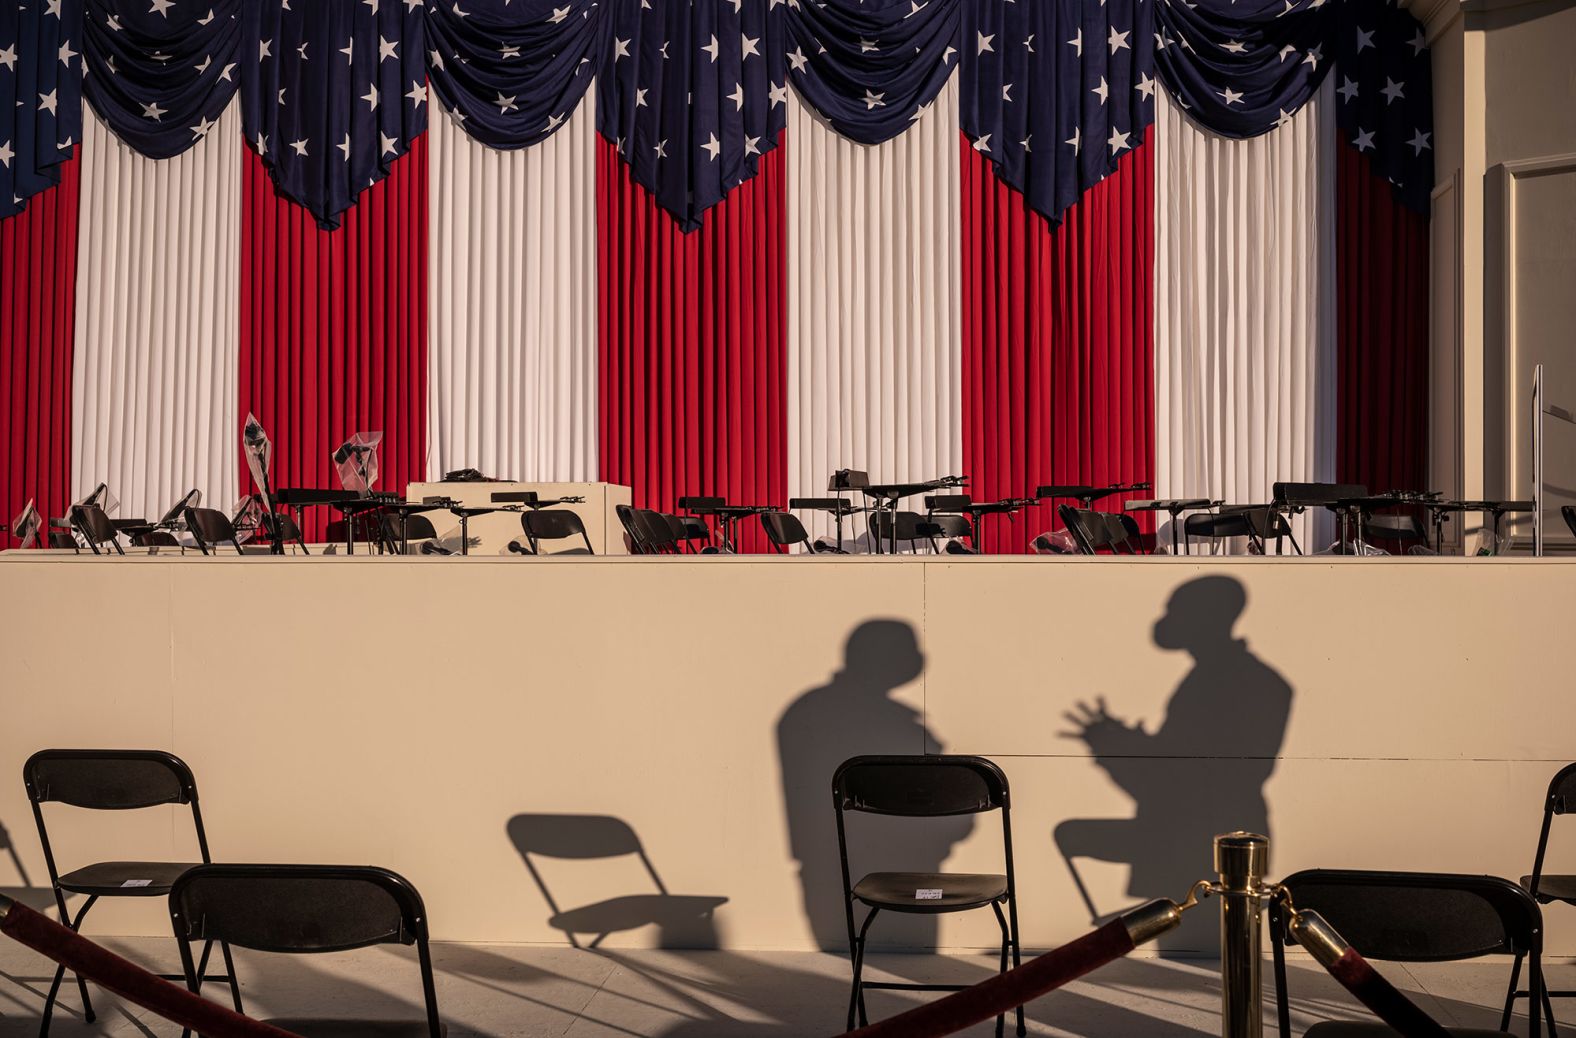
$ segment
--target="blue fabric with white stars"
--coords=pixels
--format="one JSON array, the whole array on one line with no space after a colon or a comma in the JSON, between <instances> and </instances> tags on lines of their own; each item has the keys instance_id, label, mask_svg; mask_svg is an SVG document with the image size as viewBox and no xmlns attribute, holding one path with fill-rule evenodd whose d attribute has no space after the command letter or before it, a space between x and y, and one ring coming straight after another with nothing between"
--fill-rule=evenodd
<instances>
[{"instance_id":1,"label":"blue fabric with white stars","mask_svg":"<svg viewBox=\"0 0 1576 1038\"><path fill-rule=\"evenodd\" d=\"M241 0L207 0L203 3L150 0L151 6L111 0L86 0L84 96L102 121L122 140L141 153L158 160L180 154L210 133L241 83Z\"/></svg>"},{"instance_id":2,"label":"blue fabric with white stars","mask_svg":"<svg viewBox=\"0 0 1576 1038\"><path fill-rule=\"evenodd\" d=\"M605 61L609 24L599 0L463 0L456 2L435 2L426 8L428 74L436 97L473 139L496 149L518 149L543 141L572 114Z\"/></svg>"},{"instance_id":3,"label":"blue fabric with white stars","mask_svg":"<svg viewBox=\"0 0 1576 1038\"><path fill-rule=\"evenodd\" d=\"M246 0L243 10L242 119L246 141L260 155L280 191L309 210L323 229L333 229L361 192L386 175L394 161L408 150L411 139L426 129L426 58L422 0Z\"/></svg>"},{"instance_id":4,"label":"blue fabric with white stars","mask_svg":"<svg viewBox=\"0 0 1576 1038\"><path fill-rule=\"evenodd\" d=\"M1433 185L1431 69L1423 28L1393 0L293 0L110 0L21 0L0 5L0 215L51 184L80 131L83 68L94 107L124 141L154 158L177 154L205 135L239 84L246 136L283 192L331 228L360 192L380 178L426 124L426 82L473 137L494 148L519 148L542 141L567 120L593 78L598 79L598 129L630 165L633 178L688 229L755 171L784 128L789 88L841 134L868 145L891 139L912 125L954 73L960 77L960 123L969 141L1035 209L1053 222L1143 141L1163 88L1200 124L1227 137L1249 137L1282 125L1333 75L1339 133L1391 182L1403 204L1426 214Z\"/></svg>"},{"instance_id":5,"label":"blue fabric with white stars","mask_svg":"<svg viewBox=\"0 0 1576 1038\"><path fill-rule=\"evenodd\" d=\"M22 211L29 197L59 182L59 165L67 160L81 135L81 88L82 0L8 0L0 3L0 219Z\"/></svg>"}]
</instances>

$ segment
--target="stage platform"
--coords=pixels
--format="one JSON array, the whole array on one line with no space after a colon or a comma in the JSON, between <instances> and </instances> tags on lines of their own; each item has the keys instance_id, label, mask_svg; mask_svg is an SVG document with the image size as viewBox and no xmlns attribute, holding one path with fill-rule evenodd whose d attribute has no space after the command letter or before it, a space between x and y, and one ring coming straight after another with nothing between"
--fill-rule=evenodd
<instances>
[{"instance_id":1,"label":"stage platform","mask_svg":"<svg viewBox=\"0 0 1576 1038\"><path fill-rule=\"evenodd\" d=\"M1210 835L1235 826L1270 829L1273 876L1312 866L1435 870L1520 876L1530 867L1547 779L1576 755L1576 637L1576 560L897 557L455 558L425 557L113 558L16 551L0 555L1 822L19 858L0 853L0 887L48 885L19 772L30 751L49 746L168 747L194 767L217 860L379 863L407 875L425 895L435 938L450 941L585 943L771 949L841 945L844 930L829 779L838 761L861 752L983 753L1010 776L1024 944L1046 948L1084 931L1091 917L1064 856L1071 856L1100 915L1153 895L1180 896L1210 869ZM856 866L997 871L1001 844L994 816L917 826L856 824ZM57 856L65 868L100 858L183 860L195 852L187 820L171 809L101 815L51 808ZM939 929L878 923L872 934L885 946L988 947L995 935L989 912L947 918ZM167 934L161 905L97 906L89 933ZM1202 912L1168 950L1213 952L1214 922ZM1551 950L1576 952L1576 924L1550 909ZM1550 867L1576 859L1576 832L1556 828ZM1103 696L1111 721L1077 713Z\"/></svg>"}]
</instances>

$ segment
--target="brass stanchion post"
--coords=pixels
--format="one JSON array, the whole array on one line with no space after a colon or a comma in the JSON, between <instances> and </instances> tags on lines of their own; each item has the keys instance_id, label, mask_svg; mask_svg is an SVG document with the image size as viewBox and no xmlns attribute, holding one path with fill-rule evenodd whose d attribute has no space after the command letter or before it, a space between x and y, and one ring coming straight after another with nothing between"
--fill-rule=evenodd
<instances>
[{"instance_id":1,"label":"brass stanchion post","mask_svg":"<svg viewBox=\"0 0 1576 1038\"><path fill-rule=\"evenodd\" d=\"M1262 1038L1261 941L1264 888L1263 879L1268 868L1269 844L1265 836L1243 832L1218 835L1214 843L1214 866L1220 877L1216 891L1221 901L1222 1038Z\"/></svg>"}]
</instances>

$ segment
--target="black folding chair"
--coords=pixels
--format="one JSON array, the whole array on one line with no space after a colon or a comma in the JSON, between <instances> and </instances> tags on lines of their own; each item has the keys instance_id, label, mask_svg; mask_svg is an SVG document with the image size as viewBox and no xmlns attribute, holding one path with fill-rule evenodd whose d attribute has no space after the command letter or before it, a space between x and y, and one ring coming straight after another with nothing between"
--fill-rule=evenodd
<instances>
[{"instance_id":1,"label":"black folding chair","mask_svg":"<svg viewBox=\"0 0 1576 1038\"><path fill-rule=\"evenodd\" d=\"M677 541L672 528L663 513L649 509L634 509L634 521L640 532L640 537L645 546L647 554L672 554L678 551Z\"/></svg>"},{"instance_id":2,"label":"black folding chair","mask_svg":"<svg viewBox=\"0 0 1576 1038\"><path fill-rule=\"evenodd\" d=\"M1127 542L1127 530L1117 521L1118 517L1090 509L1081 509L1071 505L1060 505L1057 510L1065 528L1071 534L1080 554L1095 555L1103 548L1116 555L1118 545Z\"/></svg>"},{"instance_id":3,"label":"black folding chair","mask_svg":"<svg viewBox=\"0 0 1576 1038\"><path fill-rule=\"evenodd\" d=\"M864 982L862 976L867 934L880 911L933 915L991 907L1002 932L1000 971L1007 972L1009 959L1015 968L1020 960L1008 782L1000 768L988 759L975 756L903 755L852 757L837 768L832 783L853 976L847 1023L849 1030L867 1023L864 989L951 991L969 986ZM851 882L844 813L849 812L916 818L975 814L1000 810L1004 845L1005 874L876 872ZM854 905L856 901L870 909L860 927L855 930ZM1023 1007L1017 1007L1017 1035L1025 1035ZM998 1016L996 1034L1002 1036L1005 1016Z\"/></svg>"},{"instance_id":4,"label":"black folding chair","mask_svg":"<svg viewBox=\"0 0 1576 1038\"><path fill-rule=\"evenodd\" d=\"M439 1019L428 938L427 918L421 896L409 882L390 870L365 866L270 865L202 865L179 876L169 893L169 908L189 989L200 990L200 968L193 964L190 941L219 941L258 951L291 954L334 952L388 944L416 945L425 1005L425 1021L287 1018L266 1021L285 1030L315 1038L332 1038L375 1035L379 1038L442 1037L447 1031Z\"/></svg>"},{"instance_id":5,"label":"black folding chair","mask_svg":"<svg viewBox=\"0 0 1576 1038\"><path fill-rule=\"evenodd\" d=\"M583 543L583 547L573 547L552 554L593 555L592 547L580 516L575 512L564 509L550 509L536 510L528 509L520 514L522 528L526 535L531 553L535 555L541 554L541 542L545 540L563 540L578 536Z\"/></svg>"},{"instance_id":6,"label":"black folding chair","mask_svg":"<svg viewBox=\"0 0 1576 1038\"><path fill-rule=\"evenodd\" d=\"M218 546L225 542L230 543L238 554L244 554L230 518L217 509L199 508L186 508L185 517L188 530L204 555L216 554Z\"/></svg>"},{"instance_id":7,"label":"black folding chair","mask_svg":"<svg viewBox=\"0 0 1576 1038\"><path fill-rule=\"evenodd\" d=\"M1240 512L1214 513L1203 512L1187 515L1183 521L1184 552L1191 554L1192 540L1197 537L1212 542L1212 553L1218 552L1221 542L1235 537L1252 538L1253 532L1246 513Z\"/></svg>"},{"instance_id":8,"label":"black folding chair","mask_svg":"<svg viewBox=\"0 0 1576 1038\"><path fill-rule=\"evenodd\" d=\"M1537 904L1524 888L1494 876L1346 870L1308 870L1283 879L1297 910L1314 910L1367 960L1400 962L1455 961L1498 953L1529 959L1529 985L1541 995L1542 919ZM1291 1038L1284 946L1291 939L1284 907L1275 899L1269 913L1278 1018L1282 1038ZM1396 1033L1382 1022L1317 1022L1305 1032L1306 1038L1382 1038ZM1447 1029L1451 1034L1479 1038L1508 1034L1512 1002L1508 998L1498 1032L1475 1029ZM1529 1038L1540 1038L1540 1015L1535 1009L1529 1013Z\"/></svg>"},{"instance_id":9,"label":"black folding chair","mask_svg":"<svg viewBox=\"0 0 1576 1038\"><path fill-rule=\"evenodd\" d=\"M806 552L814 554L817 550L806 529L796 515L786 512L765 512L760 514L760 519L768 540L772 545L776 553L783 554L793 545L801 545Z\"/></svg>"},{"instance_id":10,"label":"black folding chair","mask_svg":"<svg viewBox=\"0 0 1576 1038\"><path fill-rule=\"evenodd\" d=\"M630 505L620 504L615 506L615 513L625 533L630 554L638 555L650 553L636 518L636 510Z\"/></svg>"},{"instance_id":11,"label":"black folding chair","mask_svg":"<svg viewBox=\"0 0 1576 1038\"><path fill-rule=\"evenodd\" d=\"M919 542L926 542L934 553L936 549L934 538L939 534L939 527L925 516L912 511L900 510L895 513L883 510L872 513L870 519L870 533L873 543L884 546L890 545L895 541L908 543L910 551L917 552Z\"/></svg>"},{"instance_id":12,"label":"black folding chair","mask_svg":"<svg viewBox=\"0 0 1576 1038\"><path fill-rule=\"evenodd\" d=\"M83 539L95 555L102 554L99 546L106 544L118 554L125 555L119 543L117 530L102 508L97 505L75 505L71 507L69 517L73 528Z\"/></svg>"},{"instance_id":13,"label":"black folding chair","mask_svg":"<svg viewBox=\"0 0 1576 1038\"><path fill-rule=\"evenodd\" d=\"M393 554L426 554L430 547L437 546L438 534L430 518L418 513L407 514L403 520L396 512L383 512L379 518L380 529L385 547Z\"/></svg>"},{"instance_id":14,"label":"black folding chair","mask_svg":"<svg viewBox=\"0 0 1576 1038\"><path fill-rule=\"evenodd\" d=\"M1546 794L1541 829L1531 875L1522 877L1521 884L1541 906L1556 903L1576 905L1576 875L1544 873L1545 858L1553 817L1576 812L1576 764L1570 764L1560 770L1551 780ZM1552 1034L1555 1027L1555 1019L1549 999L1576 997L1576 990L1549 990L1543 987L1544 1011ZM1516 999L1530 997L1529 991L1517 989L1522 956L1518 955L1513 966L1507 999L1507 1014Z\"/></svg>"},{"instance_id":15,"label":"black folding chair","mask_svg":"<svg viewBox=\"0 0 1576 1038\"><path fill-rule=\"evenodd\" d=\"M1563 518L1573 535L1576 535L1576 505L1563 505L1560 510Z\"/></svg>"},{"instance_id":16,"label":"black folding chair","mask_svg":"<svg viewBox=\"0 0 1576 1038\"><path fill-rule=\"evenodd\" d=\"M193 773L181 759L161 750L51 749L34 753L24 765L24 778L61 921L72 930L79 932L85 915L100 897L152 897L167 894L178 877L197 863L104 861L59 874L41 808L44 803L58 803L90 810L127 810L171 804L190 805L201 861L206 864L210 859ZM47 1035L64 968L56 969L43 1009L39 1036ZM228 946L220 943L227 975L208 979L228 981L237 1012L242 1006ZM96 1018L83 977L76 977L87 1022ZM84 894L87 899L73 919L67 912L66 894ZM200 980L205 972L213 942L207 941L193 976ZM187 979L182 975L166 975L165 980Z\"/></svg>"}]
</instances>

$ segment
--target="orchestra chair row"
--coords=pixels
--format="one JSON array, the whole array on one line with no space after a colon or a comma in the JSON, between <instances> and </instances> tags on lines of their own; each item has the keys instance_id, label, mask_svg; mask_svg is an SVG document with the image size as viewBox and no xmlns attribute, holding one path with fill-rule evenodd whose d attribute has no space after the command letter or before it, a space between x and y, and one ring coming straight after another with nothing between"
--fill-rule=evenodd
<instances>
[{"instance_id":1,"label":"orchestra chair row","mask_svg":"<svg viewBox=\"0 0 1576 1038\"><path fill-rule=\"evenodd\" d=\"M1141 553L1141 535L1136 522L1131 515L1078 508L1071 505L1059 505L1057 511L1064 525L1072 536L1080 554L1095 555L1103 549L1113 554L1137 555Z\"/></svg>"},{"instance_id":2,"label":"orchestra chair row","mask_svg":"<svg viewBox=\"0 0 1576 1038\"><path fill-rule=\"evenodd\" d=\"M702 552L711 550L712 531L704 520L696 516L682 516L620 504L614 508L625 534L629 552L636 555L659 555Z\"/></svg>"},{"instance_id":3,"label":"orchestra chair row","mask_svg":"<svg viewBox=\"0 0 1576 1038\"><path fill-rule=\"evenodd\" d=\"M52 749L37 752L24 764L24 779L62 924L78 932L89 909L102 897L166 897L184 973L163 978L183 982L197 994L205 981L227 981L235 1012L244 1012L231 946L272 953L322 953L389 944L416 946L426 1017L419 1022L330 1019L274 1019L267 1022L288 1031L318 1038L372 1034L387 1038L443 1038L447 1031L439 1019L428 937L428 922L421 896L409 882L388 869L366 866L212 864L192 769L171 753L150 750ZM43 810L48 803L89 810L116 811L171 805L190 807L201 862L100 861L60 874L52 849ZM58 966L46 997L38 1035L46 1038L66 967ZM218 944L227 972L222 976L206 975L213 945ZM86 981L76 976L86 1022L96 1020ZM68 894L88 898L73 918L67 911ZM202 942L201 956L193 957L192 943Z\"/></svg>"}]
</instances>

